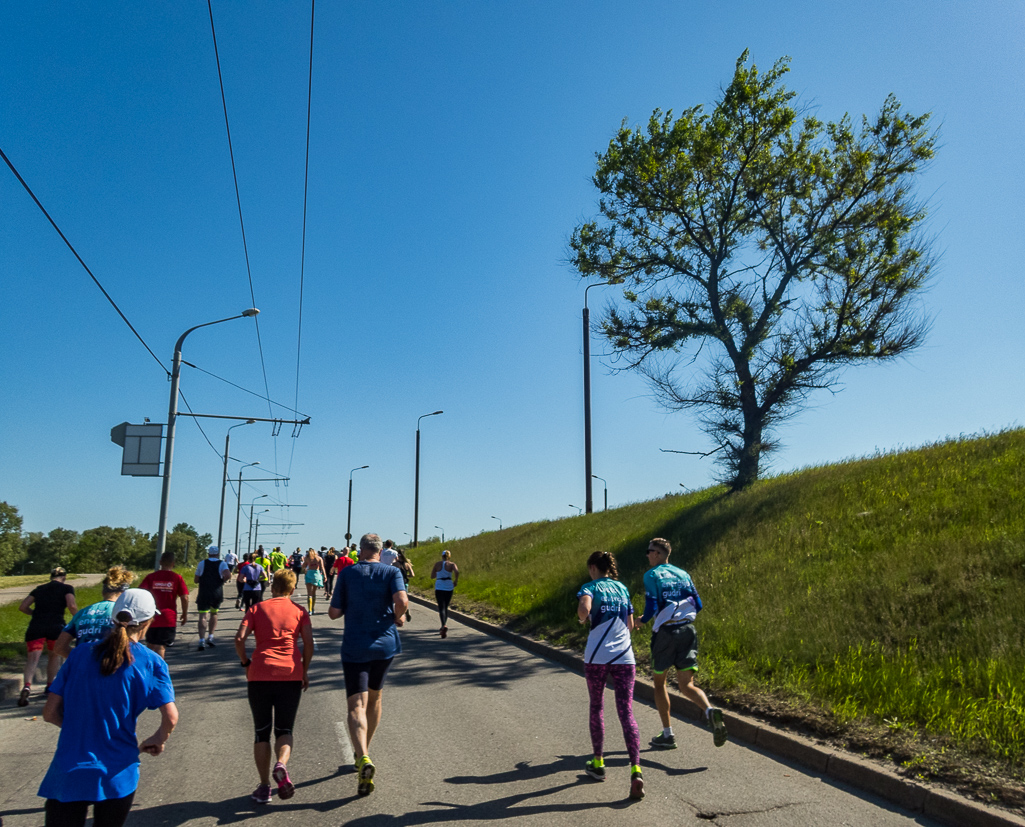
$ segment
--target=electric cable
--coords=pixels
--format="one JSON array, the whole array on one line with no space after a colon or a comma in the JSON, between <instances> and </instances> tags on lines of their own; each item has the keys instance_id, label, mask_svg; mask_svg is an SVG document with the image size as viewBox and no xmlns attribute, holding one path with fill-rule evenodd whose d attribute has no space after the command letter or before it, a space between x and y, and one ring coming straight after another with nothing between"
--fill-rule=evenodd
<instances>
[{"instance_id":1,"label":"electric cable","mask_svg":"<svg viewBox=\"0 0 1025 827\"><path fill-rule=\"evenodd\" d=\"M260 399L268 401L277 406L298 416L309 417L310 415L292 408L283 403L279 403L237 384L182 359L181 364L185 365L209 376L232 386L248 394L255 396Z\"/></svg>"},{"instance_id":2,"label":"electric cable","mask_svg":"<svg viewBox=\"0 0 1025 827\"><path fill-rule=\"evenodd\" d=\"M105 289L45 208L5 153L0 148L0 155L44 215L108 301L136 337L169 377L170 373L125 315L116 303Z\"/></svg>"}]
</instances>

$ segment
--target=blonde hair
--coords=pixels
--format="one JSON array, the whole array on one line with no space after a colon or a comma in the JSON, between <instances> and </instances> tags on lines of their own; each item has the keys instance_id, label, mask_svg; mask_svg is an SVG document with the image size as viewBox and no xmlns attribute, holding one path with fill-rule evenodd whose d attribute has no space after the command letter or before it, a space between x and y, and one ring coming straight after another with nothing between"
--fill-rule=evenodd
<instances>
[{"instance_id":1,"label":"blonde hair","mask_svg":"<svg viewBox=\"0 0 1025 827\"><path fill-rule=\"evenodd\" d=\"M274 573L271 585L271 590L272 596L284 596L293 592L296 584L296 575L292 570L285 568Z\"/></svg>"},{"instance_id":2,"label":"blonde hair","mask_svg":"<svg viewBox=\"0 0 1025 827\"><path fill-rule=\"evenodd\" d=\"M134 573L119 565L110 568L103 582L102 590L108 594L119 593L129 588L135 577Z\"/></svg>"}]
</instances>

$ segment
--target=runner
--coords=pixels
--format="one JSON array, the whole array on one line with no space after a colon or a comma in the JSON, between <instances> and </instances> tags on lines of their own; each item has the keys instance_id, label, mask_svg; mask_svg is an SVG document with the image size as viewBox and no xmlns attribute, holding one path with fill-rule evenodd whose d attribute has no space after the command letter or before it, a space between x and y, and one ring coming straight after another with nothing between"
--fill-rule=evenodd
<instances>
[{"instance_id":1,"label":"runner","mask_svg":"<svg viewBox=\"0 0 1025 827\"><path fill-rule=\"evenodd\" d=\"M398 555L397 551L392 540L389 539L385 541L380 557L380 561L386 565L394 565Z\"/></svg>"},{"instance_id":2,"label":"runner","mask_svg":"<svg viewBox=\"0 0 1025 827\"><path fill-rule=\"evenodd\" d=\"M252 554L247 554L238 576L243 583L242 600L242 610L247 611L253 606L261 602L262 596L261 580L265 577L262 567L254 562Z\"/></svg>"},{"instance_id":3,"label":"runner","mask_svg":"<svg viewBox=\"0 0 1025 827\"><path fill-rule=\"evenodd\" d=\"M158 610L157 614L145 630L145 640L150 649L157 653L161 658L165 657L166 648L173 645L176 635L177 616L176 607L176 600L180 601L181 609L181 624L183 628L187 622L189 591L183 578L173 570L176 560L174 552L165 552L160 559L161 567L159 571L149 573L139 586L152 593Z\"/></svg>"},{"instance_id":4,"label":"runner","mask_svg":"<svg viewBox=\"0 0 1025 827\"><path fill-rule=\"evenodd\" d=\"M605 685L609 675L613 678L617 712L621 723L631 766L630 799L644 798L644 786L640 762L640 745L638 728L632 712L632 699L636 668L630 633L634 627L632 602L625 586L619 582L615 560L609 552L596 551L587 559L587 569L591 579L578 592L578 618L581 624L591 623L584 656L585 674L590 700L590 732L594 757L585 763L585 771L590 777L605 781L605 767L603 758L604 728L603 706Z\"/></svg>"},{"instance_id":5,"label":"runner","mask_svg":"<svg viewBox=\"0 0 1025 827\"><path fill-rule=\"evenodd\" d=\"M450 561L450 550L444 550L440 561L436 562L431 573L431 577L435 582L435 595L441 624L440 635L442 639L447 637L447 626L448 610L454 590L458 582L459 572L457 565Z\"/></svg>"},{"instance_id":6,"label":"runner","mask_svg":"<svg viewBox=\"0 0 1025 827\"><path fill-rule=\"evenodd\" d=\"M78 611L64 629L54 645L54 652L65 658L70 654L73 643L78 645L100 640L105 636L112 626L111 611L118 596L130 586L135 577L134 573L120 566L111 567L102 584L102 599Z\"/></svg>"},{"instance_id":7,"label":"runner","mask_svg":"<svg viewBox=\"0 0 1025 827\"><path fill-rule=\"evenodd\" d=\"M158 610L152 593L139 589L129 589L120 595L112 608L116 624L104 641L85 644L75 649L57 676L43 711L43 720L61 728L54 756L37 794L45 799L46 825L84 825L89 805L93 805L93 824L97 827L120 827L128 816L138 784L140 751L154 756L159 755L179 719L166 663L138 642ZM138 718L144 709L160 709L161 722L155 733L140 742L136 733Z\"/></svg>"},{"instance_id":8,"label":"runner","mask_svg":"<svg viewBox=\"0 0 1025 827\"><path fill-rule=\"evenodd\" d=\"M48 693L63 660L54 650L54 646L64 627L64 612L69 609L73 616L77 611L74 588L65 583L66 570L58 565L51 572L49 582L35 588L20 604L19 610L31 617L25 636L27 651L27 660L24 675L24 685L17 702L20 707L28 706L32 680L44 649L49 650L46 689Z\"/></svg>"},{"instance_id":9,"label":"runner","mask_svg":"<svg viewBox=\"0 0 1025 827\"><path fill-rule=\"evenodd\" d=\"M304 557L300 548L297 548L288 559L288 567L296 574L297 582L302 574Z\"/></svg>"},{"instance_id":10,"label":"runner","mask_svg":"<svg viewBox=\"0 0 1025 827\"><path fill-rule=\"evenodd\" d=\"M338 554L333 546L323 555L325 574L325 597L329 599L332 593L334 580L336 573L335 568L335 564L338 558Z\"/></svg>"},{"instance_id":11,"label":"runner","mask_svg":"<svg viewBox=\"0 0 1025 827\"><path fill-rule=\"evenodd\" d=\"M653 746L664 749L675 749L677 745L671 725L669 696L666 684L666 672L672 666L676 666L679 688L682 694L704 711L703 722L712 729L715 747L723 747L728 737L721 710L711 705L706 694L693 683L697 665L698 639L693 623L703 606L688 572L668 564L671 547L669 540L654 538L649 543L647 552L650 569L644 574L645 609L639 623L643 624L654 618L651 642L651 655L656 705L663 725L663 732L650 741Z\"/></svg>"},{"instance_id":12,"label":"runner","mask_svg":"<svg viewBox=\"0 0 1025 827\"><path fill-rule=\"evenodd\" d=\"M308 610L311 615L315 614L315 608L317 589L324 585L324 562L316 551L311 547L308 551L303 566L307 594Z\"/></svg>"},{"instance_id":13,"label":"runner","mask_svg":"<svg viewBox=\"0 0 1025 827\"><path fill-rule=\"evenodd\" d=\"M348 708L347 721L358 778L357 794L364 797L373 791L376 768L369 756L369 746L381 719L382 709L381 694L385 677L394 657L402 651L397 627L404 625L403 614L408 605L408 597L402 586L401 574L396 568L379 563L381 540L377 534L366 534L360 540L360 562L341 571L329 610L332 621L344 616L345 624L341 653Z\"/></svg>"},{"instance_id":14,"label":"runner","mask_svg":"<svg viewBox=\"0 0 1025 827\"><path fill-rule=\"evenodd\" d=\"M254 752L260 783L250 797L259 804L268 804L271 800L270 778L275 780L279 798L285 800L292 797L294 789L286 768L294 742L293 728L302 693L308 688L308 669L313 653L313 638L309 614L290 600L296 584L295 574L286 568L274 574L271 587L271 597L245 614L235 639L235 647L241 663L246 668L248 696L256 733ZM246 654L246 641L251 632L255 637L256 647L251 659ZM274 730L276 761L272 772L270 738L272 725ZM302 637L301 661L297 640Z\"/></svg>"},{"instance_id":15,"label":"runner","mask_svg":"<svg viewBox=\"0 0 1025 827\"><path fill-rule=\"evenodd\" d=\"M400 548L397 552L397 560L392 564L402 572L404 587L408 593L408 581L416 575L412 565L405 556ZM411 621L411 613L408 608L404 615L407 622Z\"/></svg>"},{"instance_id":16,"label":"runner","mask_svg":"<svg viewBox=\"0 0 1025 827\"><path fill-rule=\"evenodd\" d=\"M218 546L209 546L207 559L200 562L195 571L194 582L199 586L196 604L198 615L198 630L199 638L198 651L203 651L207 646L211 647L215 645L213 636L217 623L217 615L223 599L223 587L231 575L231 569L226 562L220 560Z\"/></svg>"},{"instance_id":17,"label":"runner","mask_svg":"<svg viewBox=\"0 0 1025 827\"><path fill-rule=\"evenodd\" d=\"M270 573L272 574L287 567L288 560L284 553L282 552L280 547L275 547L270 556Z\"/></svg>"},{"instance_id":18,"label":"runner","mask_svg":"<svg viewBox=\"0 0 1025 827\"><path fill-rule=\"evenodd\" d=\"M267 591L269 587L270 569L271 562L269 556L260 544L257 551L254 555L253 562L259 566L261 570L260 587L261 595L261 599Z\"/></svg>"},{"instance_id":19,"label":"runner","mask_svg":"<svg viewBox=\"0 0 1025 827\"><path fill-rule=\"evenodd\" d=\"M238 565L238 557L233 551L229 549L223 558L224 562L230 566L232 574L234 574Z\"/></svg>"}]
</instances>

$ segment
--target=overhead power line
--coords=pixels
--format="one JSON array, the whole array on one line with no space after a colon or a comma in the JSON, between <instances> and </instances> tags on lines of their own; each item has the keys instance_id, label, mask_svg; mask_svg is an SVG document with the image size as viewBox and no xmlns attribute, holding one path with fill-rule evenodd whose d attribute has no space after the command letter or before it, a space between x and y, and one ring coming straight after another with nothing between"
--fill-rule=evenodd
<instances>
[{"instance_id":1,"label":"overhead power line","mask_svg":"<svg viewBox=\"0 0 1025 827\"><path fill-rule=\"evenodd\" d=\"M5 153L0 148L0 156L4 161L70 250L111 305L129 328L167 375L170 373L132 324L106 290L53 219Z\"/></svg>"}]
</instances>

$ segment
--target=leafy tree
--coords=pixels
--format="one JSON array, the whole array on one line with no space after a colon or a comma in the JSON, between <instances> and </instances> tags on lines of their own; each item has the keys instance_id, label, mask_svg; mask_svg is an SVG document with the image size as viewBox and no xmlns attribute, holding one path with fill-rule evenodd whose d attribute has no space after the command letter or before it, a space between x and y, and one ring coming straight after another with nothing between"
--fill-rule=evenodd
<instances>
[{"instance_id":1,"label":"leafy tree","mask_svg":"<svg viewBox=\"0 0 1025 827\"><path fill-rule=\"evenodd\" d=\"M855 130L848 116L830 124L799 115L781 79L789 69L785 57L762 75L744 53L711 112L695 106L678 118L656 109L644 131L623 125L606 152L598 154L594 182L600 193L601 220L580 224L571 237L572 260L581 276L624 285L625 304L608 308L599 326L627 368L639 370L650 382L659 401L670 410L696 409L734 491L757 480L762 454L772 449L774 427L799 410L813 389L835 387L842 367L872 360L892 360L919 346L928 327L917 302L934 262L920 229L926 209L915 201L911 187L914 176L933 155L936 136L926 128L930 117L907 114L891 94L876 117ZM698 365L684 380L677 370L681 361Z\"/></svg>"},{"instance_id":2,"label":"leafy tree","mask_svg":"<svg viewBox=\"0 0 1025 827\"><path fill-rule=\"evenodd\" d=\"M22 519L17 508L4 501L0 501L0 574L5 574L24 558L25 551L21 533Z\"/></svg>"},{"instance_id":3,"label":"leafy tree","mask_svg":"<svg viewBox=\"0 0 1025 827\"><path fill-rule=\"evenodd\" d=\"M28 535L26 546L27 557L33 561L33 570L37 572L48 571L57 566L68 568L74 563L74 554L80 540L78 532L58 527L54 529L47 535L37 532L33 532Z\"/></svg>"},{"instance_id":4,"label":"leafy tree","mask_svg":"<svg viewBox=\"0 0 1025 827\"><path fill-rule=\"evenodd\" d=\"M148 536L133 527L125 528L113 528L106 526L85 530L72 555L73 559L70 567L76 571L86 571L101 572L116 564L122 564L131 567L152 567L153 553Z\"/></svg>"}]
</instances>

